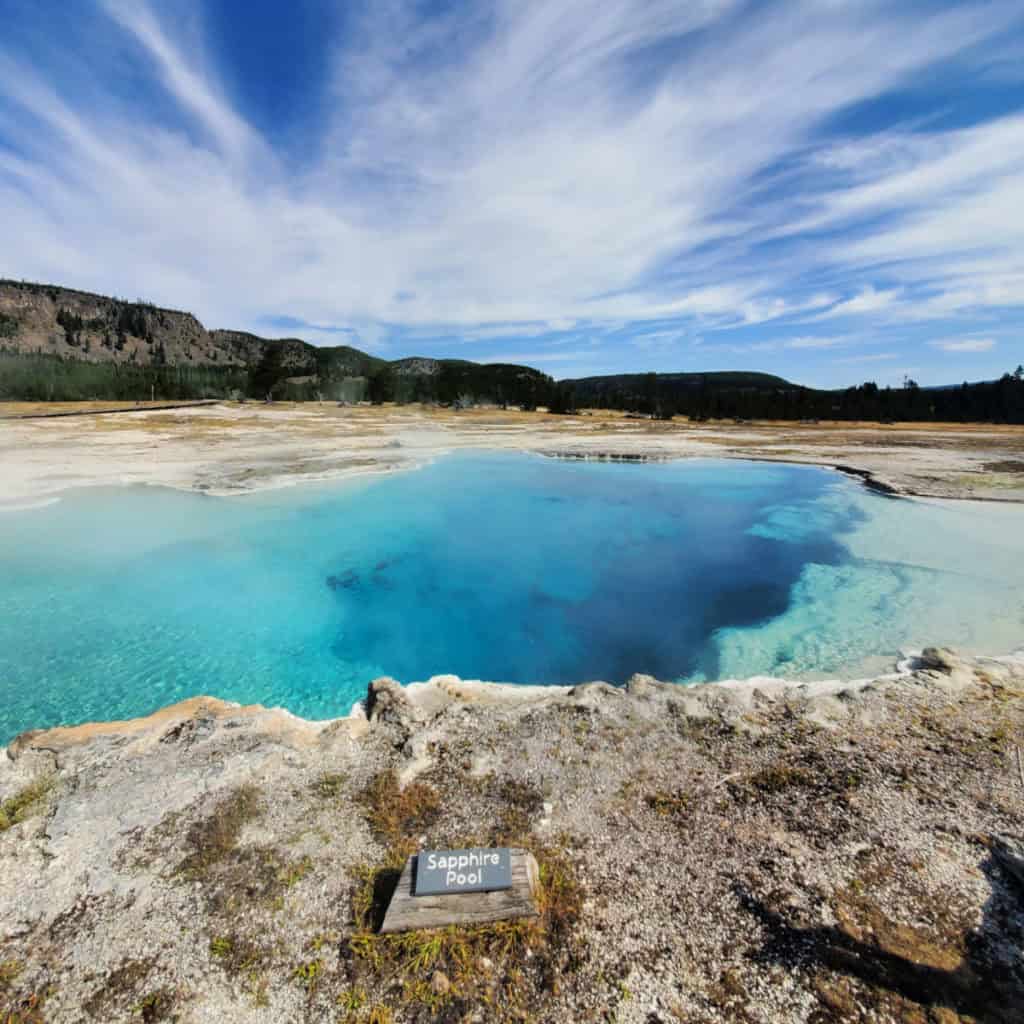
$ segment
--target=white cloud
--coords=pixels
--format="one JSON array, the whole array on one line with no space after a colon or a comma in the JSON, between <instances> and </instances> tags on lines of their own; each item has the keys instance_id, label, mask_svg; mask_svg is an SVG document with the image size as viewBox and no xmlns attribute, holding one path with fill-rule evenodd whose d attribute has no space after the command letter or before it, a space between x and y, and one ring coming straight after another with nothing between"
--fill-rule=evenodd
<instances>
[{"instance_id":1,"label":"white cloud","mask_svg":"<svg viewBox=\"0 0 1024 1024\"><path fill-rule=\"evenodd\" d=\"M781 321L928 317L1024 303L1023 175L1024 119L1007 117L961 132L890 131L880 138L815 145L814 131L824 117L895 87L923 68L999 36L1017 8L1011 1L928 14L885 3L825 4L810 0L738 13L735 0L605 0L498 0L424 22L411 4L388 0L353 9L353 33L337 50L315 158L296 173L228 100L210 60L180 37L177 20L139 1L101 0L119 39L132 42L182 116L157 118L149 109L97 109L0 52L0 134L24 140L15 156L0 151L0 218L13 241L0 269L17 276L62 281L191 308L212 326L257 326L268 313L352 329L366 344L385 345L392 329L484 341L675 320L675 335ZM797 164L798 188L758 194L750 183L782 162ZM793 350L838 347L837 339L795 338L780 345ZM770 237L792 247L790 256L763 255L757 245ZM825 266L830 286L805 288L803 279ZM34 119L32 132L13 130L26 115Z\"/></svg>"},{"instance_id":2,"label":"white cloud","mask_svg":"<svg viewBox=\"0 0 1024 1024\"><path fill-rule=\"evenodd\" d=\"M486 363L535 364L558 364L593 359L595 354L592 349L575 351L555 350L528 351L524 352L508 352L484 356L481 360Z\"/></svg>"},{"instance_id":3,"label":"white cloud","mask_svg":"<svg viewBox=\"0 0 1024 1024\"><path fill-rule=\"evenodd\" d=\"M900 289L884 290L879 290L872 286L868 286L854 297L838 302L825 311L808 318L810 320L818 320L833 319L846 316L854 316L866 314L876 314L891 307L899 300L901 293Z\"/></svg>"},{"instance_id":4,"label":"white cloud","mask_svg":"<svg viewBox=\"0 0 1024 1024\"><path fill-rule=\"evenodd\" d=\"M974 353L991 351L997 343L994 339L969 339L950 339L929 341L927 345L951 353Z\"/></svg>"},{"instance_id":5,"label":"white cloud","mask_svg":"<svg viewBox=\"0 0 1024 1024\"><path fill-rule=\"evenodd\" d=\"M784 348L801 350L800 349L814 350L835 348L849 344L849 338L841 336L833 337L804 336L785 340L782 344Z\"/></svg>"},{"instance_id":6,"label":"white cloud","mask_svg":"<svg viewBox=\"0 0 1024 1024\"><path fill-rule=\"evenodd\" d=\"M836 360L837 363L845 365L850 364L868 363L888 361L899 358L899 354L892 352L881 352L849 357Z\"/></svg>"}]
</instances>

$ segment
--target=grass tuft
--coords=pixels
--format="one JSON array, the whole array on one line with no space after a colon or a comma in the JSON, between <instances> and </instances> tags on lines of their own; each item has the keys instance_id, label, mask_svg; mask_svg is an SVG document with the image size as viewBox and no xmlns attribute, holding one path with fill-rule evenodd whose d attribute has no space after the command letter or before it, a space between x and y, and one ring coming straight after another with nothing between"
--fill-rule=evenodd
<instances>
[{"instance_id":1,"label":"grass tuft","mask_svg":"<svg viewBox=\"0 0 1024 1024\"><path fill-rule=\"evenodd\" d=\"M404 788L400 787L396 771L386 770L375 776L359 796L370 827L376 838L388 848L392 861L401 864L415 849L415 835L434 824L440 815L441 798L432 786L421 781L413 781Z\"/></svg>"},{"instance_id":2,"label":"grass tuft","mask_svg":"<svg viewBox=\"0 0 1024 1024\"><path fill-rule=\"evenodd\" d=\"M292 972L293 979L299 983L309 991L313 991L317 986L324 969L324 963L322 959L318 958L298 965Z\"/></svg>"},{"instance_id":3,"label":"grass tuft","mask_svg":"<svg viewBox=\"0 0 1024 1024\"><path fill-rule=\"evenodd\" d=\"M310 785L310 792L319 799L326 801L335 800L341 796L345 788L346 776L340 773L323 772Z\"/></svg>"}]
</instances>

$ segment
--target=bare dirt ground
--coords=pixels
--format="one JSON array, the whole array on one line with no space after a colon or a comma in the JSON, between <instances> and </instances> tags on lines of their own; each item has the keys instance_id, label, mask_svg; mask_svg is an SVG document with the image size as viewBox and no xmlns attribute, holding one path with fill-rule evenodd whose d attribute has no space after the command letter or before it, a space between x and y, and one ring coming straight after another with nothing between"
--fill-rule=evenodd
<instances>
[{"instance_id":1,"label":"bare dirt ground","mask_svg":"<svg viewBox=\"0 0 1024 1024\"><path fill-rule=\"evenodd\" d=\"M1019 1024L1024 1014L1024 844L1012 838L1024 832L1024 659L961 659L944 650L928 650L908 675L869 683L679 687L638 676L623 690L598 683L572 688L501 687L444 677L405 690L387 679L373 683L367 716L309 723L286 713L198 698L135 721L25 734L0 753L0 1021L27 1022L450 1024L614 1022L618 1024ZM412 851L478 845L527 846L540 862L539 917L443 931L380 935L376 930L402 864Z\"/></svg>"},{"instance_id":2,"label":"bare dirt ground","mask_svg":"<svg viewBox=\"0 0 1024 1024\"><path fill-rule=\"evenodd\" d=\"M226 494L416 465L449 451L465 448L520 450L563 456L668 459L692 457L759 459L849 467L898 494L1024 502L1024 427L956 424L791 423L657 422L600 410L569 416L486 409L459 412L415 406L339 407L329 404L225 404L179 409L146 409L103 416L110 403L26 407L27 403L0 404L0 504L19 504L45 498L70 487L144 483ZM97 415L25 419L2 417L49 408L59 412L77 409Z\"/></svg>"}]
</instances>

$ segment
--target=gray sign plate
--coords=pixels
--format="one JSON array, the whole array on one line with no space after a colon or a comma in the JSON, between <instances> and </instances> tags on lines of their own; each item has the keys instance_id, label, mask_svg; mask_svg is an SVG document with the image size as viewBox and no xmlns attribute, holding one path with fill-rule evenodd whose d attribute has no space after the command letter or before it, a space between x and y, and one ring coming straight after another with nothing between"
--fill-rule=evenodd
<instances>
[{"instance_id":1,"label":"gray sign plate","mask_svg":"<svg viewBox=\"0 0 1024 1024\"><path fill-rule=\"evenodd\" d=\"M421 851L416 858L414 896L506 890L512 888L512 880L510 852L508 848L475 848L458 850Z\"/></svg>"}]
</instances>

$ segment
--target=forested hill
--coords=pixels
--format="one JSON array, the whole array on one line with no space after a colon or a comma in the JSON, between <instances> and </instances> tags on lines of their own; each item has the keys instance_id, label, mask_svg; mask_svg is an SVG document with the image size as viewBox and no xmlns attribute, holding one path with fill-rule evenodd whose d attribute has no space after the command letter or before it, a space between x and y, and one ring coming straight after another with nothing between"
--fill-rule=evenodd
<instances>
[{"instance_id":1,"label":"forested hill","mask_svg":"<svg viewBox=\"0 0 1024 1024\"><path fill-rule=\"evenodd\" d=\"M475 400L506 402L531 408L547 403L555 390L554 380L539 371L526 366L477 364L468 361L408 358L390 362L348 346L318 347L296 338L264 339L250 333L231 330L208 330L190 313L44 284L0 280L0 399L49 401L99 399L274 397L301 400L311 399L450 402Z\"/></svg>"},{"instance_id":2,"label":"forested hill","mask_svg":"<svg viewBox=\"0 0 1024 1024\"><path fill-rule=\"evenodd\" d=\"M610 408L668 414L685 410L690 414L712 415L715 410L715 401L730 404L729 396L773 395L804 390L799 386L777 376L756 372L723 371L714 372L643 373L596 376L563 381L562 385L570 387L576 404L580 407Z\"/></svg>"},{"instance_id":3,"label":"forested hill","mask_svg":"<svg viewBox=\"0 0 1024 1024\"><path fill-rule=\"evenodd\" d=\"M627 410L660 418L683 415L693 419L738 419L911 421L1024 423L1024 366L998 380L938 388L923 388L908 379L901 388L880 388L874 381L844 389L830 390L807 388L768 374L748 372L634 374L584 378L560 383L578 407L598 407Z\"/></svg>"}]
</instances>

